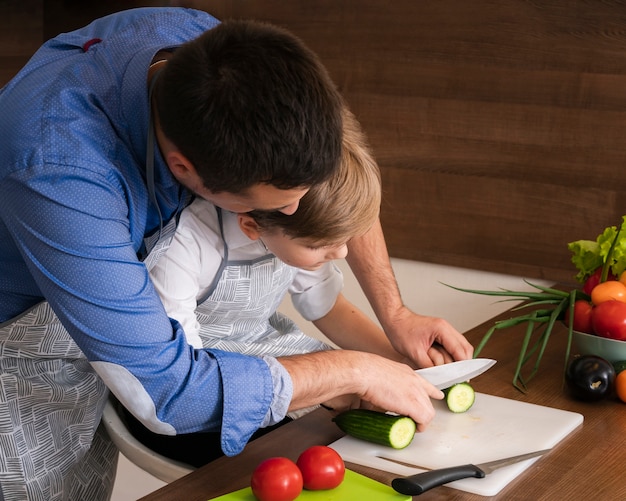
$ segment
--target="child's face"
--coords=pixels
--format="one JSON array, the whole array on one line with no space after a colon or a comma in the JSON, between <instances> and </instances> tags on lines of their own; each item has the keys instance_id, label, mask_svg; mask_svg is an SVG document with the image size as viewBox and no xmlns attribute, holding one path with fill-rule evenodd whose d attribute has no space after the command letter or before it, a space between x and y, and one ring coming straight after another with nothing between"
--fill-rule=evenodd
<instances>
[{"instance_id":1,"label":"child's face","mask_svg":"<svg viewBox=\"0 0 626 501\"><path fill-rule=\"evenodd\" d=\"M285 235L280 231L273 231L271 232L264 232L260 237L267 248L279 259L289 265L311 271L318 269L324 264L329 261L345 258L348 252L346 243L341 243L325 246L320 246L305 239L296 238L292 238Z\"/></svg>"},{"instance_id":2,"label":"child's face","mask_svg":"<svg viewBox=\"0 0 626 501\"><path fill-rule=\"evenodd\" d=\"M292 266L312 271L318 269L325 263L332 260L344 258L347 254L347 242L321 246L316 243L306 239L288 237L279 229L265 231L260 228L252 217L244 213L239 213L238 220L241 230L252 240L261 239L267 248L279 259Z\"/></svg>"}]
</instances>

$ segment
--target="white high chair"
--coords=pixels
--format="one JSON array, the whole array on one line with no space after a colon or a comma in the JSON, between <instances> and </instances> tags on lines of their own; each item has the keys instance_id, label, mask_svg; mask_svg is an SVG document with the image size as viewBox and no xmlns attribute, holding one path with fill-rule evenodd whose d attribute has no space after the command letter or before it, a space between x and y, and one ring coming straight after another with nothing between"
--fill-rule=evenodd
<instances>
[{"instance_id":1,"label":"white high chair","mask_svg":"<svg viewBox=\"0 0 626 501\"><path fill-rule=\"evenodd\" d=\"M119 410L120 403L110 394L103 412L102 421L110 437L121 453L130 461L148 473L164 482L169 483L195 470L193 466L160 455L143 444L132 435L126 425L123 414Z\"/></svg>"}]
</instances>

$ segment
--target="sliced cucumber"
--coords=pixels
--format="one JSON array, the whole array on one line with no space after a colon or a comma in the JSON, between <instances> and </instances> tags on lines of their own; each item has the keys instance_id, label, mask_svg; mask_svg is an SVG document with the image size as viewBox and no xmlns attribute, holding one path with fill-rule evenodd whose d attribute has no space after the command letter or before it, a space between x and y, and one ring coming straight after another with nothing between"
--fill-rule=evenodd
<instances>
[{"instance_id":1,"label":"sliced cucumber","mask_svg":"<svg viewBox=\"0 0 626 501\"><path fill-rule=\"evenodd\" d=\"M449 409L450 410L455 413L462 413L468 411L474 403L475 399L475 392L472 386L466 382L462 382L454 385L444 391L446 403Z\"/></svg>"},{"instance_id":2,"label":"sliced cucumber","mask_svg":"<svg viewBox=\"0 0 626 501\"><path fill-rule=\"evenodd\" d=\"M336 416L333 420L342 431L351 436L364 440L397 449L401 449L407 447L413 439L416 431L416 424L410 417L404 416L393 415L366 409L351 409Z\"/></svg>"}]
</instances>

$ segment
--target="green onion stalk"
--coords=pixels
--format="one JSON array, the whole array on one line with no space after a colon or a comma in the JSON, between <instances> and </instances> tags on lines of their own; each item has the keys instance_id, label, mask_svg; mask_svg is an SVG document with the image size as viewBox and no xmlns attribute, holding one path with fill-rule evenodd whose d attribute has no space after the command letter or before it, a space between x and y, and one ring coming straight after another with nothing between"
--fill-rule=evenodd
<instances>
[{"instance_id":1,"label":"green onion stalk","mask_svg":"<svg viewBox=\"0 0 626 501\"><path fill-rule=\"evenodd\" d=\"M503 297L502 301L522 301L522 304L511 310L524 313L511 318L497 321L485 334L475 350L474 357L478 356L495 332L521 324L526 324L526 329L512 381L513 387L524 393L528 390L529 381L537 374L541 361L555 324L559 321L567 319L567 341L564 364L566 369L570 357L573 333L574 303L580 299L590 301L590 296L581 289L566 291L534 284L525 280L534 290L529 292L504 289L496 290L474 290L445 285L459 291L490 296ZM605 281L610 270L623 267L621 258L616 262L613 256L617 245L626 245L626 237L620 238L621 231L626 221L626 216L623 216L621 224L617 227L608 227L599 239L611 229L610 235L614 237L608 250L603 253L600 260L602 267L601 281ZM534 358L534 363L528 374L523 374L522 369ZM592 273L579 273L577 277L582 283ZM571 251L580 242L591 242L589 241L579 241L568 244ZM575 256L571 260L576 264Z\"/></svg>"}]
</instances>

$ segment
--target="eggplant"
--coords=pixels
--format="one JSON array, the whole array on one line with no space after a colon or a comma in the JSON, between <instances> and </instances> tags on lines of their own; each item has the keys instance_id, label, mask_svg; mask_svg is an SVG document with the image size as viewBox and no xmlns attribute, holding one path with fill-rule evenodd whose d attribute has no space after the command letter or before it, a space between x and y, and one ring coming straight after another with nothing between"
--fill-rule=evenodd
<instances>
[{"instance_id":1,"label":"eggplant","mask_svg":"<svg viewBox=\"0 0 626 501\"><path fill-rule=\"evenodd\" d=\"M576 399L586 401L596 401L604 398L610 396L613 392L616 373L613 364L601 357L594 355L583 355L575 358L571 361L567 368L565 376L566 384L570 394Z\"/></svg>"}]
</instances>

